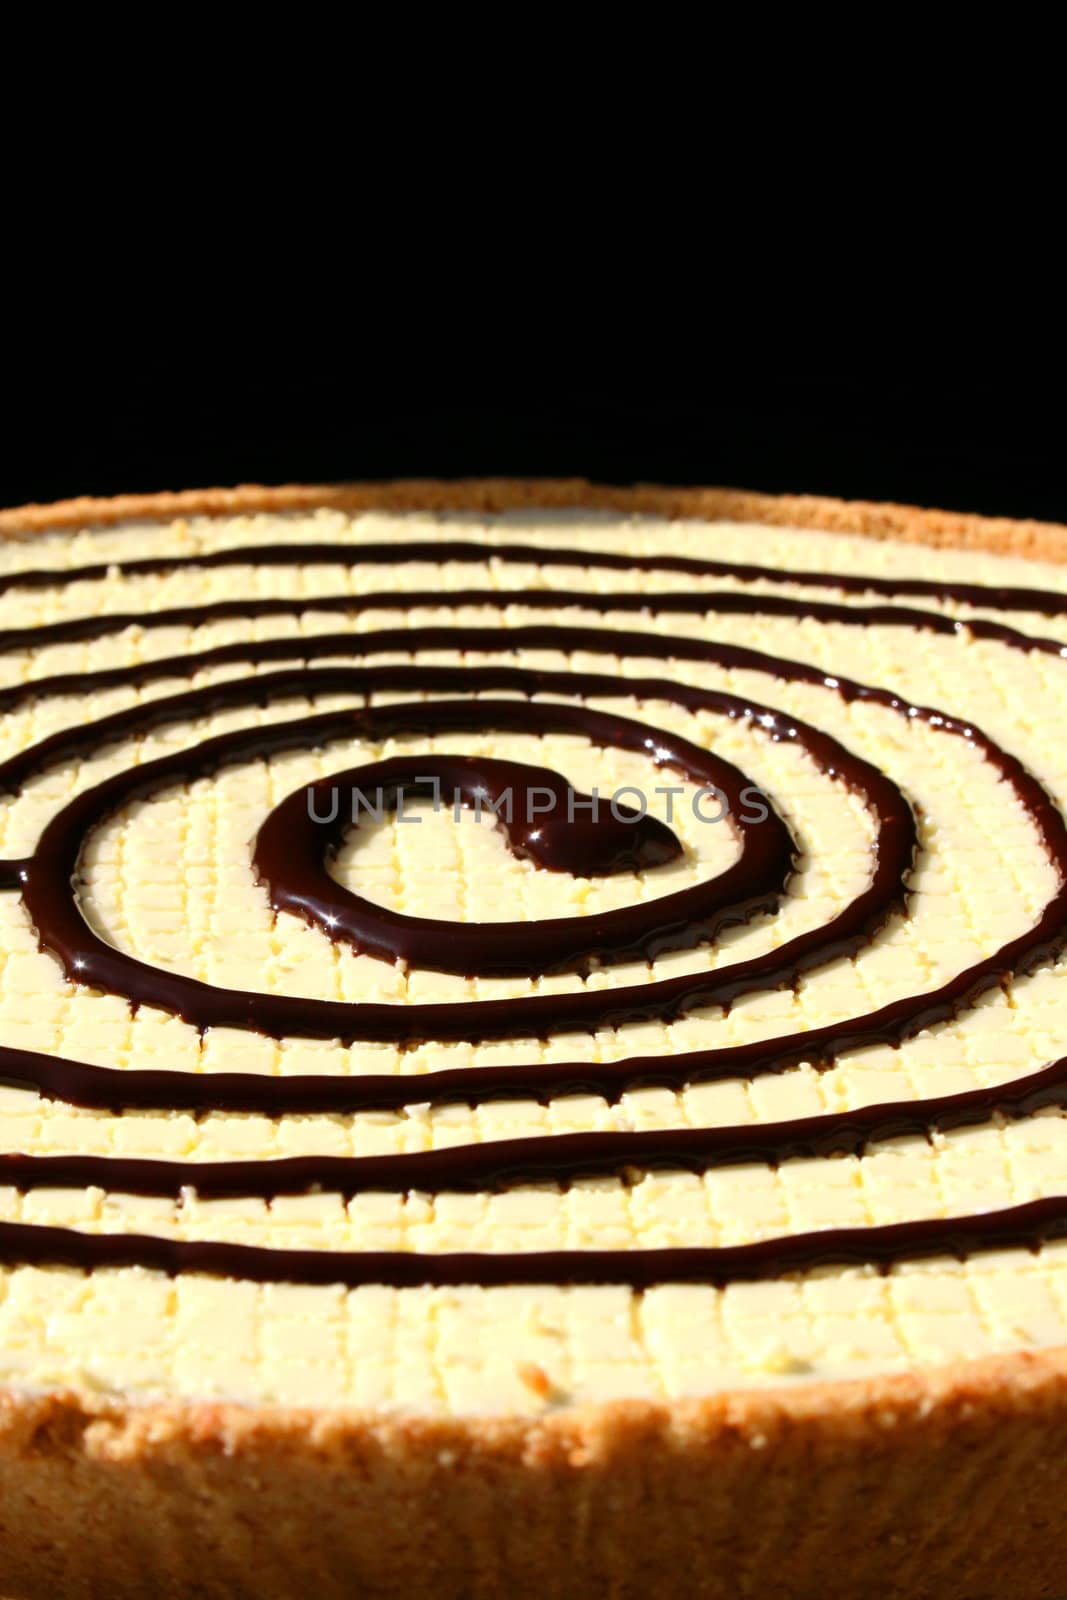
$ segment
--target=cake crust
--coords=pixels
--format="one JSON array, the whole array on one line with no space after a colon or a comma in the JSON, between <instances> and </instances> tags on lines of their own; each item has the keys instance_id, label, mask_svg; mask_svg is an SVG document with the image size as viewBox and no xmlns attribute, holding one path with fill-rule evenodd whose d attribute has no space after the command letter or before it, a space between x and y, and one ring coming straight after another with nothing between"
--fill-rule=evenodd
<instances>
[{"instance_id":1,"label":"cake crust","mask_svg":"<svg viewBox=\"0 0 1067 1600\"><path fill-rule=\"evenodd\" d=\"M1050 1348L859 1381L811 1382L666 1404L639 1402L547 1409L540 1417L448 1418L211 1403L139 1403L58 1391L39 1396L0 1390L0 1591L9 1596L322 1596L492 1597L677 1596L844 1600L873 1595L931 1600L1056 1597L1067 1587L1060 1550L1067 1531L1067 1350ZM235 489L77 500L0 512L0 536L15 539L62 528L134 520L316 509L458 510L583 509L794 526L1059 561L1067 560L1067 527L878 504L720 489L613 488L571 480L476 480Z\"/></svg>"},{"instance_id":2,"label":"cake crust","mask_svg":"<svg viewBox=\"0 0 1067 1600\"><path fill-rule=\"evenodd\" d=\"M583 479L486 479L454 480L419 479L331 485L244 486L100 498L88 497L0 510L0 537L14 538L71 527L98 526L133 520L167 520L189 516L232 516L258 512L308 511L318 509L497 513L527 509L593 509L635 515L714 521L729 520L813 529L1054 561L1067 561L1067 525L919 508L886 502L849 501L812 495L772 495L736 488L684 488L653 485L616 486L591 483Z\"/></svg>"}]
</instances>

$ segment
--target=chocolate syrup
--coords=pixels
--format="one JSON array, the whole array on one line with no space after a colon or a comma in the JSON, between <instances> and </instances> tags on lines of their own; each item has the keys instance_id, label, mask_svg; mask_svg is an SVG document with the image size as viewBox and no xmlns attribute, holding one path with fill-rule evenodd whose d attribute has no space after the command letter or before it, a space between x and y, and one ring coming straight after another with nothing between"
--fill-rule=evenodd
<instances>
[{"instance_id":1,"label":"chocolate syrup","mask_svg":"<svg viewBox=\"0 0 1067 1600\"><path fill-rule=\"evenodd\" d=\"M526 700L448 700L346 709L228 733L108 779L77 797L49 822L32 857L0 864L0 886L20 889L41 941L71 977L208 1026L252 1027L279 1037L484 1040L674 1017L769 987L795 986L804 972L860 950L905 904L917 830L907 801L884 775L808 724L733 696L662 680L498 667L338 666L335 659L408 649L546 650L718 663L830 687L847 699L867 699L974 743L1017 793L1059 874L1060 886L1031 929L943 985L843 1023L743 1046L615 1062L483 1067L411 1077L292 1077L108 1069L0 1046L0 1079L81 1106L260 1112L339 1111L516 1094L541 1099L583 1090L616 1099L629 1088L752 1076L806 1062L822 1067L850 1048L900 1041L961 1011L989 987L1056 957L1067 939L1067 829L1041 784L976 728L888 693L748 649L656 634L552 625L518 628L387 630L243 642L168 661L32 681L0 690L0 710L41 698L186 677L223 662L302 662L299 668L190 690L54 734L0 766L0 786L12 793L54 764L86 757L103 745L229 707L325 693L520 693ZM276 909L293 911L356 948L389 960L474 975L586 971L594 963L646 959L713 940L723 928L774 911L794 866L795 846L777 813L753 827L738 820L745 775L708 751L638 720L531 696L664 701L752 723L768 737L798 742L828 779L852 789L870 810L875 829L871 883L836 919L764 956L718 971L634 987L462 1005L355 1006L255 993L232 994L156 969L114 950L84 923L77 901L78 858L91 831L125 805L238 762L345 738L494 729L578 733L597 744L639 752L689 782L727 794L741 858L712 882L596 918L456 925L390 913L344 890L327 870L352 816L318 824L323 796L300 789L272 811L255 842L254 863ZM666 1166L696 1171L731 1163L862 1152L872 1141L936 1132L1067 1103L1067 1058L1004 1086L771 1125L531 1138L397 1156L205 1163L0 1155L0 1181L23 1187L97 1184L120 1193L273 1196L320 1186L335 1191L488 1188ZM908 1256L1036 1245L1067 1232L1067 1197L974 1217L824 1232L723 1249L451 1255L293 1251L0 1224L0 1259L91 1266L126 1263L256 1278L354 1284L731 1281L845 1261L886 1265ZM196 625L223 617L473 604L812 617L859 627L870 623L984 637L1021 649L1067 654L1058 641L1034 640L998 622L956 620L903 607L864 608L778 596L476 590L318 599L227 601L155 613L102 615L0 633L0 651L103 636L126 626ZM505 790L553 794L551 827L502 818L503 844L541 869L595 875L665 866L682 848L671 830L649 818L580 816L570 828L559 825L563 779L516 763L432 755L374 763L323 781L391 805L436 783L497 807ZM677 572L817 585L853 594L922 595L996 609L1067 614L1067 597L1046 591L779 571L685 558L439 543L402 546L279 546L122 563L124 576L200 567L456 561ZM105 566L5 575L0 590L64 585L112 574Z\"/></svg>"},{"instance_id":2,"label":"chocolate syrup","mask_svg":"<svg viewBox=\"0 0 1067 1600\"><path fill-rule=\"evenodd\" d=\"M422 968L479 976L530 975L589 969L592 964L656 958L660 954L710 941L719 930L775 908L793 867L795 849L787 828L775 814L757 827L741 807L746 781L736 768L703 751L701 760L686 769L693 781L715 775L743 839L743 857L716 880L651 901L590 917L456 924L395 913L345 889L328 872L326 862L347 835L358 830L361 807L381 816L414 796L493 810L511 853L544 869L586 877L651 870L680 858L684 850L674 831L655 817L604 798L576 794L556 773L514 762L455 756L400 757L340 773L295 791L272 811L257 835L252 861L275 909L299 914L335 941L347 940L357 951Z\"/></svg>"},{"instance_id":3,"label":"chocolate syrup","mask_svg":"<svg viewBox=\"0 0 1067 1600\"><path fill-rule=\"evenodd\" d=\"M172 1013L202 1029L214 1026L253 1028L269 1035L373 1041L484 1040L677 1018L701 1006L730 1004L742 995L796 983L803 972L859 951L902 906L916 840L914 818L899 791L873 767L814 729L733 696L652 679L627 680L625 693L758 720L766 735L789 738L808 750L821 769L865 799L876 820L873 875L867 887L828 924L743 963L648 984L501 1000L413 1005L329 1002L268 993L223 990L179 974L160 971L112 947L86 924L78 906L76 873L89 831L131 802L212 773L222 765L348 737L376 740L402 734L497 730L582 733L595 743L648 754L657 765L699 783L723 778L728 793L738 779L704 749L633 719L546 700L436 700L340 710L234 731L120 773L79 795L49 821L31 858L0 863L0 883L18 884L42 948L54 953L69 978ZM615 677L520 669L386 666L366 669L328 668L235 680L155 701L49 737L0 766L0 788L13 789L58 761L89 753L107 742L215 710L310 692L379 692L387 688L571 694L579 698L620 693ZM718 882L727 888L723 919L750 916L782 882L791 848L784 826L761 823L746 830L744 855ZM499 941L506 936L518 967L535 970L539 937L527 923L468 925L467 946L480 966L491 962ZM610 927L625 948L658 936L648 922L648 907L637 904L620 910ZM699 942L699 926L684 922L658 930L668 949ZM300 878L290 885L280 862L273 883L299 898ZM588 941L592 930L573 928L571 938Z\"/></svg>"},{"instance_id":4,"label":"chocolate syrup","mask_svg":"<svg viewBox=\"0 0 1067 1600\"><path fill-rule=\"evenodd\" d=\"M1067 615L1067 594L1053 590L888 576L856 575L769 567L657 553L649 556L511 543L496 545L469 540L374 544L314 542L235 547L189 556L147 557L119 563L104 562L63 569L26 570L0 576L0 594L19 589L42 589L110 578L164 575L176 571L250 566L254 568L377 565L392 566L407 562L507 565L648 572L664 571L695 576L721 577L736 581L834 588L843 593L922 597L1005 611L1017 610L1047 615Z\"/></svg>"}]
</instances>

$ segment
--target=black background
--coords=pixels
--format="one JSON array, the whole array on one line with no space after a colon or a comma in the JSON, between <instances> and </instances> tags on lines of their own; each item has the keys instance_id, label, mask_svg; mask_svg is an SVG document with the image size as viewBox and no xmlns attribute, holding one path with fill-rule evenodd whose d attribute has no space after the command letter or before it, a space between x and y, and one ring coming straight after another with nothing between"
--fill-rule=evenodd
<instances>
[{"instance_id":1,"label":"black background","mask_svg":"<svg viewBox=\"0 0 1067 1600\"><path fill-rule=\"evenodd\" d=\"M0 505L73 496L254 482L319 481L407 476L580 475L609 482L658 481L833 494L1067 521L1067 415L1055 374L1039 370L945 377L909 364L902 372L880 357L830 369L814 361L768 369L701 352L700 359L582 372L573 361L543 362L534 375L525 361L492 360L365 360L357 346L321 349L299 361L251 364L218 351L208 360L185 351L179 339L132 357L40 362L4 379L0 407L4 446L0 460Z\"/></svg>"}]
</instances>

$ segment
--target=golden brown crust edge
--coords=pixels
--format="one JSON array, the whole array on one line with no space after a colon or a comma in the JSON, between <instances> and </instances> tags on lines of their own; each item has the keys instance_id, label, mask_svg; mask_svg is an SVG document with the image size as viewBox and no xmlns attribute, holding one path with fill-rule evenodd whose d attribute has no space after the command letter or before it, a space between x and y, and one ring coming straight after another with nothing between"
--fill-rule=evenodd
<instances>
[{"instance_id":1,"label":"golden brown crust edge","mask_svg":"<svg viewBox=\"0 0 1067 1600\"><path fill-rule=\"evenodd\" d=\"M710 521L730 520L815 529L1059 561L1067 560L1067 525L992 517L878 502L850 501L810 495L770 495L734 488L682 488L647 485L621 487L589 483L582 479L492 479L409 480L331 485L244 486L103 498L85 497L56 503L0 510L0 537L14 538L55 529L101 525L130 520L310 510L317 508L497 512L520 510L581 508Z\"/></svg>"},{"instance_id":2,"label":"golden brown crust edge","mask_svg":"<svg viewBox=\"0 0 1067 1600\"><path fill-rule=\"evenodd\" d=\"M141 1405L71 1393L34 1396L0 1390L0 1592L7 1596L345 1596L465 1597L676 1596L851 1600L874 1595L922 1600L1051 1597L1067 1592L1060 1553L1067 1530L1067 1351L1048 1349L877 1378L744 1391L674 1403L630 1403L550 1411L538 1418L424 1418L190 1402ZM727 490L617 489L567 481L483 481L237 489L89 500L0 512L0 537L128 520L334 507L498 511L549 506L797 526L1067 561L1067 527L893 506Z\"/></svg>"}]
</instances>

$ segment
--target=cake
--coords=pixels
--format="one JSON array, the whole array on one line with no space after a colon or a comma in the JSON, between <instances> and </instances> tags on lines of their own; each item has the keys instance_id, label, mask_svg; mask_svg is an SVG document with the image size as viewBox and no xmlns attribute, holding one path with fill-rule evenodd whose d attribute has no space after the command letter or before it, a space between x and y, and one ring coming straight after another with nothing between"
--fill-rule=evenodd
<instances>
[{"instance_id":1,"label":"cake","mask_svg":"<svg viewBox=\"0 0 1067 1600\"><path fill-rule=\"evenodd\" d=\"M0 1593L9 1596L499 1596L1039 1597L1065 1593L1067 1364L1067 847L1067 529L889 507L737 493L488 482L224 491L61 504L0 513L0 1381Z\"/></svg>"}]
</instances>

